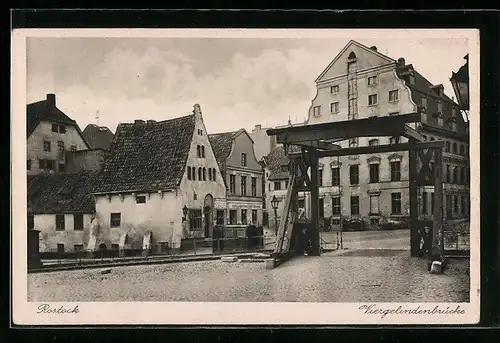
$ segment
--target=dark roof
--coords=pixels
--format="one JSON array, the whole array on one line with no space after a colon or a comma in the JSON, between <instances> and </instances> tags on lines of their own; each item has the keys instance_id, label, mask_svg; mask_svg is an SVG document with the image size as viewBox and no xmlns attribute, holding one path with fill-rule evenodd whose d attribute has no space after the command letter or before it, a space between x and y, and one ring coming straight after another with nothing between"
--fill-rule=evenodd
<instances>
[{"instance_id":1,"label":"dark roof","mask_svg":"<svg viewBox=\"0 0 500 343\"><path fill-rule=\"evenodd\" d=\"M468 63L468 59L466 63L455 73L456 72L452 72L452 76L451 80L454 80L458 82L469 83L469 76Z\"/></svg>"},{"instance_id":2,"label":"dark roof","mask_svg":"<svg viewBox=\"0 0 500 343\"><path fill-rule=\"evenodd\" d=\"M227 132L214 134L210 134L208 137L213 151L216 159L219 165L223 163L228 158L232 148L232 144L235 134L239 131L234 131L230 132Z\"/></svg>"},{"instance_id":3,"label":"dark roof","mask_svg":"<svg viewBox=\"0 0 500 343\"><path fill-rule=\"evenodd\" d=\"M288 179L290 175L288 170L282 168L289 165L289 158L285 154L283 146L278 146L271 150L271 151L267 156L263 157L264 162L270 173L268 180L279 180ZM299 152L300 148L293 145L289 147L289 153L294 152Z\"/></svg>"},{"instance_id":4,"label":"dark roof","mask_svg":"<svg viewBox=\"0 0 500 343\"><path fill-rule=\"evenodd\" d=\"M33 103L27 105L27 137L32 133L40 121L43 120L53 121L70 125L77 125L76 121L72 119L65 114L56 107L54 106L50 106L46 99L45 100Z\"/></svg>"},{"instance_id":5,"label":"dark roof","mask_svg":"<svg viewBox=\"0 0 500 343\"><path fill-rule=\"evenodd\" d=\"M97 171L87 171L75 173L66 173L42 174L27 176L28 196L28 214L53 214L76 213L95 213L95 203L92 194L98 182L99 176Z\"/></svg>"},{"instance_id":6,"label":"dark roof","mask_svg":"<svg viewBox=\"0 0 500 343\"><path fill-rule=\"evenodd\" d=\"M124 123L118 125L110 150L108 158L105 163L103 180L95 193L128 192L143 192L174 189L179 185L185 170L195 125L195 114L160 122L150 121L137 121L133 123Z\"/></svg>"},{"instance_id":7,"label":"dark roof","mask_svg":"<svg viewBox=\"0 0 500 343\"><path fill-rule=\"evenodd\" d=\"M93 149L109 149L112 141L114 137L114 135L110 129L106 127L93 124L88 124L83 131L83 135L89 143Z\"/></svg>"}]
</instances>

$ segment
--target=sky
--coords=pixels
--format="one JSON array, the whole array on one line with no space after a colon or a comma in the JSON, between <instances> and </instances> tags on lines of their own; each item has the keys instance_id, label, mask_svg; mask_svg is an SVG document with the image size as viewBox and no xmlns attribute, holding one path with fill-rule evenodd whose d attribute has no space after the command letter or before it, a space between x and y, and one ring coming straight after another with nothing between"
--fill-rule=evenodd
<instances>
[{"instance_id":1,"label":"sky","mask_svg":"<svg viewBox=\"0 0 500 343\"><path fill-rule=\"evenodd\" d=\"M119 122L132 122L137 119L165 120L192 113L194 103L200 103L207 132L212 133L230 131L246 128L249 132L258 124L267 127L285 124L289 118L294 122L302 122L306 119L310 104L316 93L315 80L348 42L349 38L167 38L27 37L27 103L44 100L47 93L55 93L58 108L77 121L82 130L91 123L107 126L114 132ZM447 95L451 98L454 94L448 78L465 63L463 58L468 52L468 40L457 38L393 39L355 39L366 46L377 46L379 52L395 59L402 57L433 84L443 83Z\"/></svg>"}]
</instances>

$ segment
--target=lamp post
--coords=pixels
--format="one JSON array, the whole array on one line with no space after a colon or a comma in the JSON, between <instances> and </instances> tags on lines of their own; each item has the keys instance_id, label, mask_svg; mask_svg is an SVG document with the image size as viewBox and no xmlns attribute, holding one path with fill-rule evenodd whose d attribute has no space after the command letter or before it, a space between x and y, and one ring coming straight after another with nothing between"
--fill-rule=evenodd
<instances>
[{"instance_id":1,"label":"lamp post","mask_svg":"<svg viewBox=\"0 0 500 343\"><path fill-rule=\"evenodd\" d=\"M275 218L275 231L276 229L275 235L277 236L278 227L277 212L278 207L279 203L279 201L276 197L275 195L274 195L271 201L271 205L274 210Z\"/></svg>"},{"instance_id":2,"label":"lamp post","mask_svg":"<svg viewBox=\"0 0 500 343\"><path fill-rule=\"evenodd\" d=\"M466 62L456 73L452 71L452 76L450 79L455 95L456 95L460 110L464 111L467 121L469 120L467 112L470 110L469 101L469 81L468 58L468 54L464 58Z\"/></svg>"}]
</instances>

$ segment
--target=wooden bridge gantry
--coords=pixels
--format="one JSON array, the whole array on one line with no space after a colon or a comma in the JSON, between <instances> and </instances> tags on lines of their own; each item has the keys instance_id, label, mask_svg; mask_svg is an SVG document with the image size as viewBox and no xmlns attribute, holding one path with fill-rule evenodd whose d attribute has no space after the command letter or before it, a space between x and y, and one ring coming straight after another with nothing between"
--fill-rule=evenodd
<instances>
[{"instance_id":1,"label":"wooden bridge gantry","mask_svg":"<svg viewBox=\"0 0 500 343\"><path fill-rule=\"evenodd\" d=\"M403 115L378 117L272 129L267 130L268 136L277 136L277 143L283 144L285 151L291 161L289 190L286 195L290 202L285 204L281 222L278 230L276 247L274 251L275 255L289 254L294 221L298 214L298 191L309 191L311 195L311 211L312 231L309 236L312 243L310 255L320 255L318 163L321 157L343 156L403 151L409 151L409 182L411 245L411 255L439 255L443 253L442 158L444 143L440 141L424 142L423 136L416 130L410 127L408 123L420 123L420 113L412 113ZM418 214L418 186L434 186L434 203L433 226L428 236L419 225ZM407 137L409 142L385 145L343 148L331 142L360 137ZM288 151L290 146L300 147L300 153ZM419 248L422 237L424 241L423 249Z\"/></svg>"}]
</instances>

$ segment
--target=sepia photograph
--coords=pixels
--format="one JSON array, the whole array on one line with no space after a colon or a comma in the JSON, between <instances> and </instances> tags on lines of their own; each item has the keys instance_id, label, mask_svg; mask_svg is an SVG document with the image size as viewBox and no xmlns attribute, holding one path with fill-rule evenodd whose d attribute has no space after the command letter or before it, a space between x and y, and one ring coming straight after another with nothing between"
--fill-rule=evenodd
<instances>
[{"instance_id":1,"label":"sepia photograph","mask_svg":"<svg viewBox=\"0 0 500 343\"><path fill-rule=\"evenodd\" d=\"M265 324L476 323L479 319L479 37L475 30L207 30L32 30L13 31L13 105L12 109L13 185L19 191L13 200L13 312L22 324L260 323Z\"/></svg>"}]
</instances>

